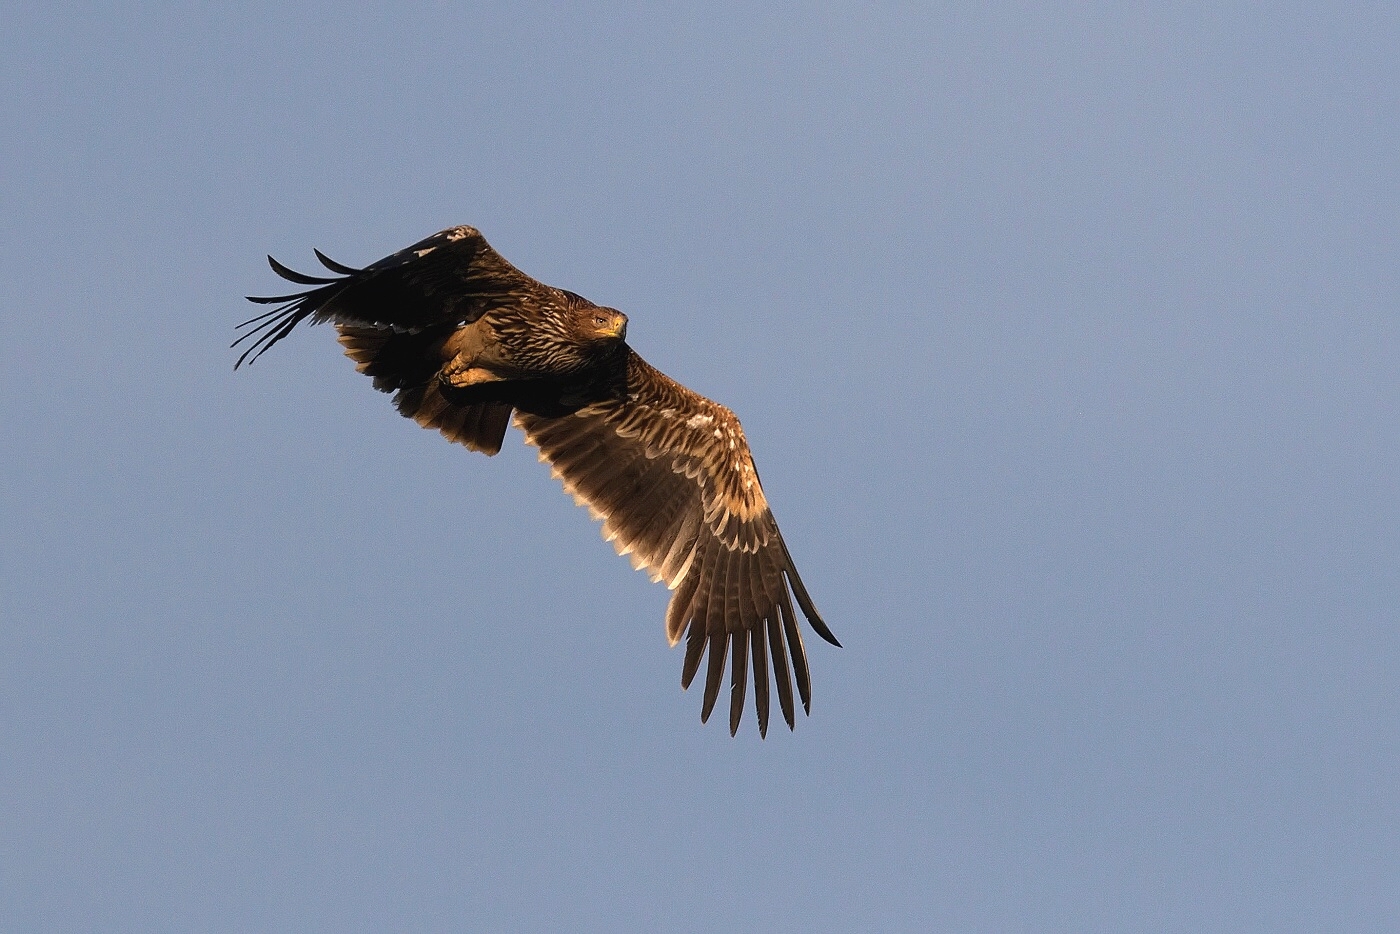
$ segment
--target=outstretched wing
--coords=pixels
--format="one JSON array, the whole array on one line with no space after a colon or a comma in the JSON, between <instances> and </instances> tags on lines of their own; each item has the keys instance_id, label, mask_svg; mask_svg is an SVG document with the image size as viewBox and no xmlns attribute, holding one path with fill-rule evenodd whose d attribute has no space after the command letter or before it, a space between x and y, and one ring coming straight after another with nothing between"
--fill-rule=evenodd
<instances>
[{"instance_id":1,"label":"outstretched wing","mask_svg":"<svg viewBox=\"0 0 1400 934\"><path fill-rule=\"evenodd\" d=\"M750 665L760 733L766 735L769 711L769 662L785 722L794 727L793 676L805 711L810 712L810 677L793 598L815 631L831 644L840 645L820 617L798 575L762 491L740 424L729 410L689 390L649 366L633 353L628 364L626 398L593 403L563 417L544 417L520 411L514 420L570 493L604 523L603 534L623 554L674 590L667 614L667 635L672 644L687 636L682 685L688 687L709 650L702 721L710 716L722 684L726 658L730 657L730 731L736 732L742 715Z\"/></svg>"},{"instance_id":2,"label":"outstretched wing","mask_svg":"<svg viewBox=\"0 0 1400 934\"><path fill-rule=\"evenodd\" d=\"M268 257L272 269L284 279L315 288L286 295L249 297L249 301L279 306L238 326L248 329L232 346L248 343L235 367L254 360L309 316L313 324L333 320L341 324L392 328L401 331L417 331L435 326L454 327L474 321L491 308L514 303L524 297L553 291L515 268L495 251L474 227L461 226L447 229L359 270L331 260L318 250L315 255L327 269L341 276L332 278L301 274Z\"/></svg>"}]
</instances>

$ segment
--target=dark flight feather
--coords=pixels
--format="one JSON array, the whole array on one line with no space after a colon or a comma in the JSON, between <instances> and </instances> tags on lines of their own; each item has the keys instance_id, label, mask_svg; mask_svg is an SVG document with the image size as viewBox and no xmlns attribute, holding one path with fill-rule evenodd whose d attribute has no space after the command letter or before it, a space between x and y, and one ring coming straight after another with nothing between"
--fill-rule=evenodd
<instances>
[{"instance_id":1,"label":"dark flight feather","mask_svg":"<svg viewBox=\"0 0 1400 934\"><path fill-rule=\"evenodd\" d=\"M331 259L319 250L313 248L313 251L319 261L329 270L347 276L354 276L364 271L337 262Z\"/></svg>"}]
</instances>

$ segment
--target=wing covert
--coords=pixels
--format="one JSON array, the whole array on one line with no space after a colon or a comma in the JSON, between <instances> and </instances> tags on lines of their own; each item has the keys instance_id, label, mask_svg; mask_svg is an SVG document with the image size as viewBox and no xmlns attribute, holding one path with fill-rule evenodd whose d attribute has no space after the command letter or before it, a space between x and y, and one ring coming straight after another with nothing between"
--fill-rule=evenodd
<instances>
[{"instance_id":1,"label":"wing covert","mask_svg":"<svg viewBox=\"0 0 1400 934\"><path fill-rule=\"evenodd\" d=\"M461 226L444 230L360 269L338 263L315 250L319 262L339 277L312 276L297 272L268 256L270 266L281 277L297 284L314 286L306 291L276 296L249 296L251 302L278 306L239 325L247 329L232 346L247 344L235 367L253 361L309 317L313 324L329 321L350 325L380 327L413 332L432 326L465 324L475 320L488 310L551 292L550 288L519 271L494 250L476 228Z\"/></svg>"}]
</instances>

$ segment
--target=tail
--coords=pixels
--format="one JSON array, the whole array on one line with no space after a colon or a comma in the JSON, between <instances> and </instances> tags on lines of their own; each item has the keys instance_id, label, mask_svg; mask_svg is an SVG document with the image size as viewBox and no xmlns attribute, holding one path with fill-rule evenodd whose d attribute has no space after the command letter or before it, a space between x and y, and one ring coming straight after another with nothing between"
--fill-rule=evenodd
<instances>
[{"instance_id":1,"label":"tail","mask_svg":"<svg viewBox=\"0 0 1400 934\"><path fill-rule=\"evenodd\" d=\"M399 412L424 427L437 429L449 440L488 455L494 455L500 450L513 407L508 403L492 400L483 401L468 390L455 389L437 377L442 364L442 345L455 328L432 328L417 332L398 332L390 328L366 327L342 324L337 326L346 355L356 363L358 371L372 377L377 390L394 393L394 402Z\"/></svg>"}]
</instances>

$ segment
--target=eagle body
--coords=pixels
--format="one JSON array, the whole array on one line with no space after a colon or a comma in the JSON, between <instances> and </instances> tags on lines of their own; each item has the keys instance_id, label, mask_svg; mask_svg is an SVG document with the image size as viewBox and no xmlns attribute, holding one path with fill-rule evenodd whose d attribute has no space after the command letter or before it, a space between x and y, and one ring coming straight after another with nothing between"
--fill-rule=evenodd
<instances>
[{"instance_id":1,"label":"eagle body","mask_svg":"<svg viewBox=\"0 0 1400 934\"><path fill-rule=\"evenodd\" d=\"M251 362L304 321L335 323L344 351L405 416L473 450L493 455L513 421L571 495L603 523L603 536L638 567L673 590L665 624L670 643L687 640L681 686L688 687L708 654L702 721L712 712L729 661L731 734L740 724L751 670L760 734L766 735L770 706L770 670L785 722L794 726L793 680L805 711L810 712L810 675L793 601L819 636L839 646L806 591L770 511L739 421L730 410L688 389L649 365L626 344L627 316L573 293L537 282L506 262L473 227L451 227L359 270L315 253L336 278L301 274L268 257L274 271L308 291L249 300L277 307L239 326L249 328L234 344L248 344L235 365Z\"/></svg>"}]
</instances>

